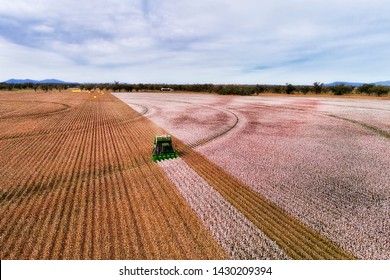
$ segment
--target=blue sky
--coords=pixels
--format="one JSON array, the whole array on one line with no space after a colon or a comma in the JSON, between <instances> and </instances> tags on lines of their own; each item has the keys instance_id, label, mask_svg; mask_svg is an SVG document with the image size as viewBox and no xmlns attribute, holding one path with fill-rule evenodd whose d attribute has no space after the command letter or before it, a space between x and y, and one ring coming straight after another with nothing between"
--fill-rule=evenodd
<instances>
[{"instance_id":1,"label":"blue sky","mask_svg":"<svg viewBox=\"0 0 390 280\"><path fill-rule=\"evenodd\" d=\"M316 82L348 81L373 82L390 79L390 2L383 0L311 0L275 0L271 1L257 0L226 1L220 0L105 0L34 0L0 0L0 81L12 78L26 78L37 79L54 78L75 82L110 82L117 81L131 83L172 83L305 84Z\"/></svg>"}]
</instances>

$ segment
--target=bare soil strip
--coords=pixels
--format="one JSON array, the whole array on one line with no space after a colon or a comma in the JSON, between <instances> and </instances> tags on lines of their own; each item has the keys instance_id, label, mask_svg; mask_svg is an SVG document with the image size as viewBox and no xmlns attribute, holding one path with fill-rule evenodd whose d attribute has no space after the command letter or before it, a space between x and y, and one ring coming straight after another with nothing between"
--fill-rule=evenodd
<instances>
[{"instance_id":1,"label":"bare soil strip","mask_svg":"<svg viewBox=\"0 0 390 280\"><path fill-rule=\"evenodd\" d=\"M276 242L292 259L355 259L355 257L312 229L308 227L296 219L279 207L269 201L254 191L200 154L190 148L176 139L176 145L182 157L190 167L206 180L209 185L214 187L222 196L241 212L254 224L270 238Z\"/></svg>"},{"instance_id":2,"label":"bare soil strip","mask_svg":"<svg viewBox=\"0 0 390 280\"><path fill-rule=\"evenodd\" d=\"M287 259L287 255L283 251L240 212L223 198L214 188L209 186L206 181L195 172L180 158L161 161L158 164L163 168L167 175L179 190L188 203L194 210L203 222L227 253L231 259Z\"/></svg>"},{"instance_id":3,"label":"bare soil strip","mask_svg":"<svg viewBox=\"0 0 390 280\"><path fill-rule=\"evenodd\" d=\"M32 118L9 118L0 120L3 129L0 133L0 208L2 215L0 222L0 259L223 259L228 257L160 167L151 161L151 145L154 135L165 132L150 121L110 94L84 93L48 93L28 95L29 99L34 98L38 101L65 103L69 108L55 114L45 114L46 107L41 107L42 113L36 110ZM251 189L187 145L175 140L182 159L227 201L294 259L355 259L352 255L342 249ZM10 100L23 100L27 93L5 96ZM6 108L5 112L11 112L14 108Z\"/></svg>"},{"instance_id":4,"label":"bare soil strip","mask_svg":"<svg viewBox=\"0 0 390 280\"><path fill-rule=\"evenodd\" d=\"M175 140L176 145L179 149L180 155L193 170L206 180L209 185L213 187L232 205L241 212L255 225L270 238L276 242L281 248L285 250L289 257L295 259L354 259L355 257L341 248L331 241L314 230L310 228L270 201L235 178L203 156L193 150L193 145L189 144L185 144L176 139ZM163 102L177 102L171 100ZM209 141L216 139L212 137ZM238 116L237 121L233 127L238 123ZM305 110L303 109L297 108L297 110Z\"/></svg>"},{"instance_id":5,"label":"bare soil strip","mask_svg":"<svg viewBox=\"0 0 390 280\"><path fill-rule=\"evenodd\" d=\"M192 148L192 144L226 128L232 119L222 115L217 111L200 107L204 104L213 108L225 107L238 115L239 121L235 129L196 150L253 190L285 210L294 217L358 258L365 259L386 259L389 237L385 234L389 231L388 206L388 176L389 172L388 153L389 114L385 114L387 103L369 100L357 100L322 98L299 98L282 96L266 97L239 97L174 93L168 94L144 93L118 93L117 96L126 102L141 104L149 108L149 112L146 116Z\"/></svg>"}]
</instances>

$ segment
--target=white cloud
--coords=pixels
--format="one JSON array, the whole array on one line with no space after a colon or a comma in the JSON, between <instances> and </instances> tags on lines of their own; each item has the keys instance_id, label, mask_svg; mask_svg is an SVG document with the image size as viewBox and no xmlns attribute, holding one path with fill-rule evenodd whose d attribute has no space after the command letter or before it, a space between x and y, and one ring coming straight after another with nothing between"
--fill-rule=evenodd
<instances>
[{"instance_id":1,"label":"white cloud","mask_svg":"<svg viewBox=\"0 0 390 280\"><path fill-rule=\"evenodd\" d=\"M116 76L123 81L136 82L138 78L144 82L153 82L278 83L310 83L321 80L328 81L346 78L354 80L373 79L373 81L390 79L386 75L390 69L388 46L390 42L390 20L388 16L390 8L385 1L375 0L335 1L282 0L270 1L247 0L239 1L148 0L82 1L75 0L61 1L41 0L37 1L13 0L0 6L0 37L3 43L11 44L23 50L23 64L14 50L3 47L1 51L9 68L16 64L22 64L27 68L46 76L48 62L35 57L50 57L62 70L56 70L59 78L66 76L81 82L80 76L68 73L71 64L72 73L86 72L93 73L89 81L102 81L113 80ZM3 68L0 72L0 79L18 76L17 71L10 73Z\"/></svg>"},{"instance_id":2,"label":"white cloud","mask_svg":"<svg viewBox=\"0 0 390 280\"><path fill-rule=\"evenodd\" d=\"M44 33L52 33L54 30L54 28L48 25L43 24L39 24L39 25L32 26L31 29L37 32Z\"/></svg>"}]
</instances>

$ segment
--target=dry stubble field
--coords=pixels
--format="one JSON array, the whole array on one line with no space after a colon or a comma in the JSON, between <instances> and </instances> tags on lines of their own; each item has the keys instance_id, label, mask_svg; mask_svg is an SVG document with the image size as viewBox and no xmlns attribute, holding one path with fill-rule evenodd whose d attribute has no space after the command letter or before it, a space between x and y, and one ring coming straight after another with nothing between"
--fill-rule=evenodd
<instances>
[{"instance_id":1,"label":"dry stubble field","mask_svg":"<svg viewBox=\"0 0 390 280\"><path fill-rule=\"evenodd\" d=\"M389 259L389 126L390 120L389 103L369 100L349 100L321 98L252 97L233 97L192 94L121 93L115 94L131 106L124 103L110 93L30 92L0 93L0 184L1 190L0 259L303 259ZM153 135L167 132L175 136L175 144L182 158L156 163L151 161Z\"/></svg>"}]
</instances>

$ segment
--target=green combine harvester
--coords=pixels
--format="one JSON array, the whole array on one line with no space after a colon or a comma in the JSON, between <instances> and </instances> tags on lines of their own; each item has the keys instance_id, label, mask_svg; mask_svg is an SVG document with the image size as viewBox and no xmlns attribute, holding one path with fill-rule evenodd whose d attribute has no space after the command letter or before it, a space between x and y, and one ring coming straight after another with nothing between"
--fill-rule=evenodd
<instances>
[{"instance_id":1,"label":"green combine harvester","mask_svg":"<svg viewBox=\"0 0 390 280\"><path fill-rule=\"evenodd\" d=\"M169 135L162 135L158 136L154 136L154 147L153 154L152 158L154 162L160 161L161 160L177 158L179 156L177 152L174 151L172 144L172 137Z\"/></svg>"}]
</instances>

